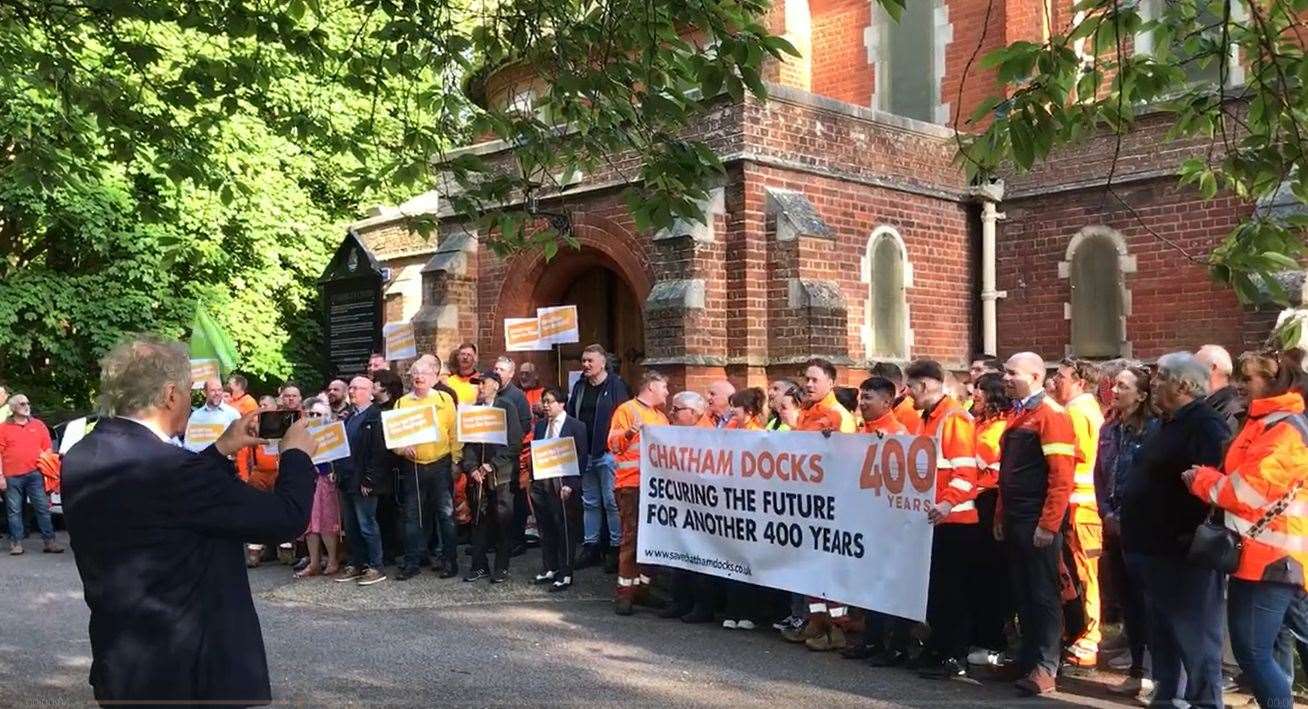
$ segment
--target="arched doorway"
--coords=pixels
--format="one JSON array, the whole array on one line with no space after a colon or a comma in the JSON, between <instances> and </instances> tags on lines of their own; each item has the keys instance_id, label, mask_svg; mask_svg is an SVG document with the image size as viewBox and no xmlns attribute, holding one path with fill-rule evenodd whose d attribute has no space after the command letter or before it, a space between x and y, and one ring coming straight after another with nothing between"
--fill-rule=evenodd
<instances>
[{"instance_id":1,"label":"arched doorway","mask_svg":"<svg viewBox=\"0 0 1308 709\"><path fill-rule=\"evenodd\" d=\"M628 383L634 382L645 354L642 302L635 289L621 273L617 264L600 251L584 248L577 252L562 254L545 267L532 293L533 306L577 305L581 342L557 346L548 359L549 374L542 379L557 378L560 383L566 385L569 371L580 370L580 357L584 347L597 343L608 351L617 370Z\"/></svg>"}]
</instances>

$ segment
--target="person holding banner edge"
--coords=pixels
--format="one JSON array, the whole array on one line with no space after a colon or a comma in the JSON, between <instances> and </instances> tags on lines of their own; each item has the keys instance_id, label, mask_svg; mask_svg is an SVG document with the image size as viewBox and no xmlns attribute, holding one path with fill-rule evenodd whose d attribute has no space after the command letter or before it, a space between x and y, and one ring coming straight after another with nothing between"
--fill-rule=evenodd
<instances>
[{"instance_id":1,"label":"person holding banner edge","mask_svg":"<svg viewBox=\"0 0 1308 709\"><path fill-rule=\"evenodd\" d=\"M550 584L550 592L564 591L572 585L574 551L572 531L580 521L579 497L580 476L567 476L533 481L531 485L531 502L536 517L542 553L542 572L533 579L536 584ZM587 432L584 423L566 413L567 397L560 387L545 387L540 399L543 415L535 427L533 440L544 440L571 437L575 443L579 471L587 469Z\"/></svg>"},{"instance_id":2,"label":"person holding banner edge","mask_svg":"<svg viewBox=\"0 0 1308 709\"><path fill-rule=\"evenodd\" d=\"M614 412L609 430L608 445L616 460L615 496L620 511L621 537L619 549L617 587L615 595L615 612L620 615L632 615L634 602L642 586L651 583L646 569L638 565L636 560L640 483L640 431L646 425L668 425L669 421L661 409L668 398L667 378L656 370L646 370L642 378L640 390L636 398L624 403Z\"/></svg>"}]
</instances>

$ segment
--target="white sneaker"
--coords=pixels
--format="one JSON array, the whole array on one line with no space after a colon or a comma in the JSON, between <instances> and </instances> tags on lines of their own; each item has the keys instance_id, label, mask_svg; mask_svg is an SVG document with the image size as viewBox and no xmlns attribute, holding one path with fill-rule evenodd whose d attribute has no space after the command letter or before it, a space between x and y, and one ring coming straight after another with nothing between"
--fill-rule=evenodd
<instances>
[{"instance_id":1,"label":"white sneaker","mask_svg":"<svg viewBox=\"0 0 1308 709\"><path fill-rule=\"evenodd\" d=\"M750 620L746 619L736 621L736 629L745 630L755 630L755 624Z\"/></svg>"},{"instance_id":2,"label":"white sneaker","mask_svg":"<svg viewBox=\"0 0 1308 709\"><path fill-rule=\"evenodd\" d=\"M729 619L722 621L722 627L725 629L736 629L737 625L736 621Z\"/></svg>"},{"instance_id":3,"label":"white sneaker","mask_svg":"<svg viewBox=\"0 0 1308 709\"><path fill-rule=\"evenodd\" d=\"M1000 665L1001 653L984 648L977 648L968 654L966 659L970 665L981 666L989 666L996 667Z\"/></svg>"}]
</instances>

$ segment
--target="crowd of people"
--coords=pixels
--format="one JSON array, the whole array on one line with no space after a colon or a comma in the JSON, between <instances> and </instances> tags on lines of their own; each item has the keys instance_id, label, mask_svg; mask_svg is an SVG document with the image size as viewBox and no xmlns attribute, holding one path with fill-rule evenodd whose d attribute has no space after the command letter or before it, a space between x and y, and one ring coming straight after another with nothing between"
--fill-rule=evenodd
<instances>
[{"instance_id":1,"label":"crowd of people","mask_svg":"<svg viewBox=\"0 0 1308 709\"><path fill-rule=\"evenodd\" d=\"M257 401L240 375L206 383L192 423L227 424L254 410L291 409L321 421L343 420L351 456L319 465L310 523L299 540L273 539L248 546L248 566L278 558L296 565L296 578L321 576L369 587L387 579L388 563L402 582L428 567L442 579L506 581L511 560L538 538L542 562L532 582L566 592L578 571L592 566L615 575L614 612L629 616L640 606L657 607L659 616L746 630L770 624L788 641L882 667L904 666L928 678L960 677L979 664L1009 675L1025 695L1050 692L1061 670L1109 665L1129 673L1117 692L1157 704L1223 705L1223 649L1228 640L1245 686L1263 707L1290 707L1295 648L1308 649L1308 596L1302 562L1308 557L1308 420L1304 416L1304 354L1298 350L1249 352L1235 361L1217 345L1165 355L1153 363L1067 359L1050 366L1034 353L977 357L967 372L953 373L934 360L875 364L857 388L839 386L837 369L824 359L809 360L798 377L738 390L724 378L696 391L670 392L666 375L646 369L632 392L598 344L584 348L581 376L569 390L541 385L533 364L502 357L481 371L476 346L464 343L444 363L434 355L419 357L401 378L381 355L373 355L366 374L332 382L308 399L294 382ZM646 567L637 558L641 431L648 425L931 436L938 441L936 503L925 513L934 527L926 623L684 571ZM15 394L0 430L0 454L12 542L21 551L23 495L42 507L35 458L50 448L48 431L33 425L26 398ZM432 405L441 434L436 442L390 450L382 430L381 411ZM481 404L505 410L507 444L460 443L454 423L459 404ZM530 441L571 437L581 475L536 481L531 475ZM261 444L235 454L237 474L255 488L271 490L278 474L278 450ZM47 551L56 551L47 515L38 516ZM1119 618L1124 631L1108 643L1103 625ZM461 569L459 542L471 541L468 567Z\"/></svg>"}]
</instances>

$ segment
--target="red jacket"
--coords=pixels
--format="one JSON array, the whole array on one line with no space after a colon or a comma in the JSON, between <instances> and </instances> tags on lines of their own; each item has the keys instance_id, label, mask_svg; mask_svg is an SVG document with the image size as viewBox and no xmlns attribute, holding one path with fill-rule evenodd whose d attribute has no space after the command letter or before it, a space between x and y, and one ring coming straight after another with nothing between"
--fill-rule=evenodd
<instances>
[{"instance_id":1,"label":"red jacket","mask_svg":"<svg viewBox=\"0 0 1308 709\"><path fill-rule=\"evenodd\" d=\"M1077 453L1075 433L1069 416L1066 411L1049 397L1041 393L1025 402L1023 407L1010 421L1001 439L999 484L1000 494L995 517L1011 524L1035 523L1047 532L1056 533L1061 530L1073 488L1074 471Z\"/></svg>"}]
</instances>

